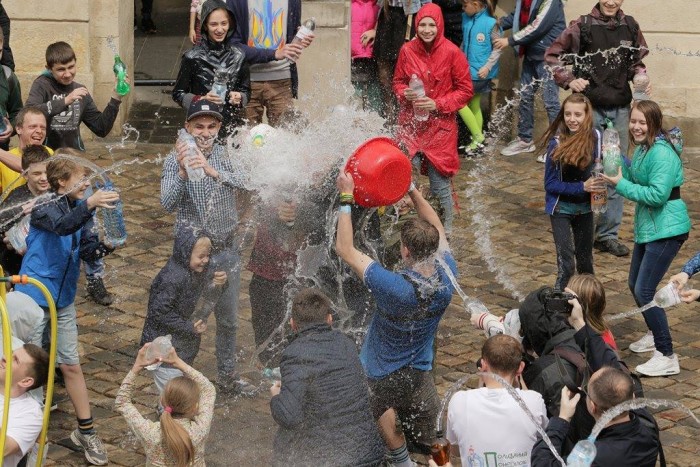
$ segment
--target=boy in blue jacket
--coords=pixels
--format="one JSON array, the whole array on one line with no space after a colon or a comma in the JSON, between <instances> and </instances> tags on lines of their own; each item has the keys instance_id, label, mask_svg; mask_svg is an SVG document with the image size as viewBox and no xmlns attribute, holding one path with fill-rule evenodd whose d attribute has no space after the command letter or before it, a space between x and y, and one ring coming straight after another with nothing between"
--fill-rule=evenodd
<instances>
[{"instance_id":1,"label":"boy in blue jacket","mask_svg":"<svg viewBox=\"0 0 700 467\"><path fill-rule=\"evenodd\" d=\"M85 193L90 184L86 177L86 169L71 159L53 158L47 165L46 173L52 195L50 201L35 207L31 215L30 230L26 240L27 248L20 272L41 281L49 290L57 306L57 362L62 372L68 394L73 404L78 422L78 428L70 434L72 441L84 449L87 461L95 465L106 465L108 461L106 451L94 429L87 389L78 354L78 331L74 302L80 270L80 259L91 260L101 258L114 250L100 241L92 218L97 207L110 209L119 198L118 192L98 190L84 201ZM36 287L29 285L17 285L15 289L32 297L46 312L33 340L40 345L44 330L49 320L48 305L43 295ZM70 154L71 150L58 150L56 156L65 151Z\"/></svg>"}]
</instances>

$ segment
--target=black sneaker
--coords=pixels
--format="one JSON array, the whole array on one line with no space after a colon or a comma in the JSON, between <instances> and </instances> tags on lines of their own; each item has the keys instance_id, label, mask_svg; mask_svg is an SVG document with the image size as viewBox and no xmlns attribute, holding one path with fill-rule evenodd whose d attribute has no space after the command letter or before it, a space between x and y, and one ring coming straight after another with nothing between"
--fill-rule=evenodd
<instances>
[{"instance_id":1,"label":"black sneaker","mask_svg":"<svg viewBox=\"0 0 700 467\"><path fill-rule=\"evenodd\" d=\"M612 238L600 241L595 241L593 247L599 251L604 252L608 252L615 256L620 257L629 255L630 251L629 248L624 245L617 240Z\"/></svg>"},{"instance_id":2,"label":"black sneaker","mask_svg":"<svg viewBox=\"0 0 700 467\"><path fill-rule=\"evenodd\" d=\"M150 17L143 17L141 23L141 29L144 33L149 34L154 34L158 32L156 25Z\"/></svg>"},{"instance_id":3,"label":"black sneaker","mask_svg":"<svg viewBox=\"0 0 700 467\"><path fill-rule=\"evenodd\" d=\"M93 301L101 305L106 306L111 305L114 299L113 295L108 292L105 287L103 281L101 277L87 277L87 284L86 288L89 296Z\"/></svg>"}]
</instances>

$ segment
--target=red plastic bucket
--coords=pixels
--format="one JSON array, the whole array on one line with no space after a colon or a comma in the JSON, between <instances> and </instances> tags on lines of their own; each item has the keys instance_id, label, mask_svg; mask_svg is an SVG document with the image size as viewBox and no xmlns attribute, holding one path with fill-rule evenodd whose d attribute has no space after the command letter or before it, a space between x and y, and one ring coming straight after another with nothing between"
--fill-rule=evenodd
<instances>
[{"instance_id":1,"label":"red plastic bucket","mask_svg":"<svg viewBox=\"0 0 700 467\"><path fill-rule=\"evenodd\" d=\"M355 202L359 205L365 207L374 207L390 205L397 202L407 193L411 180L411 164L407 157L398 147L394 141L386 137L377 137L366 141L353 152L346 165L346 171L352 175L355 184L354 193Z\"/></svg>"}]
</instances>

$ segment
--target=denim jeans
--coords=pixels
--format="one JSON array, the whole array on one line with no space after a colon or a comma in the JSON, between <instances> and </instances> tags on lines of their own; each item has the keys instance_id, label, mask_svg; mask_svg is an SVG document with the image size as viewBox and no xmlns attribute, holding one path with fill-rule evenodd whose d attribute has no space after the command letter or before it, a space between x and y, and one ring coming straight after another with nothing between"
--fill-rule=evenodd
<instances>
[{"instance_id":1,"label":"denim jeans","mask_svg":"<svg viewBox=\"0 0 700 467\"><path fill-rule=\"evenodd\" d=\"M428 177L430 184L430 192L437 197L443 210L444 214L443 226L446 234L450 234L452 230L453 214L453 204L451 178L442 175L429 160L426 160L428 168ZM425 156L418 152L411 161L416 168L420 168L422 161Z\"/></svg>"},{"instance_id":2,"label":"denim jeans","mask_svg":"<svg viewBox=\"0 0 700 467\"><path fill-rule=\"evenodd\" d=\"M642 306L649 303L653 300L658 285L687 237L687 235L663 239L643 244L635 243L632 256L628 281L629 287L633 294L637 306ZM672 341L665 310L659 307L653 307L643 313L646 324L652 332L656 349L664 355L669 356L673 354Z\"/></svg>"},{"instance_id":3,"label":"denim jeans","mask_svg":"<svg viewBox=\"0 0 700 467\"><path fill-rule=\"evenodd\" d=\"M554 241L556 249L558 270L555 288L562 290L566 287L573 272L594 274L593 265L593 212L583 214L564 214L556 213L550 216Z\"/></svg>"},{"instance_id":4,"label":"denim jeans","mask_svg":"<svg viewBox=\"0 0 700 467\"><path fill-rule=\"evenodd\" d=\"M611 239L617 240L619 228L622 220L624 198L617 193L616 188L608 185L607 189L608 193L607 208L606 212L599 215L596 224L595 240L600 241ZM605 128L605 119L608 118L614 123L614 128L619 132L621 154L626 155L629 143L629 116L630 110L628 106L625 107L602 107L594 109L594 127L602 132Z\"/></svg>"},{"instance_id":5,"label":"denim jeans","mask_svg":"<svg viewBox=\"0 0 700 467\"><path fill-rule=\"evenodd\" d=\"M544 104L550 124L556 118L560 110L559 93L559 89L554 81L550 72L545 69L544 61L538 60L533 60L525 57L523 61L520 81L521 87L521 100L519 111L518 135L521 140L529 142L533 141L534 117L534 96L542 83L543 89L543 98Z\"/></svg>"}]
</instances>

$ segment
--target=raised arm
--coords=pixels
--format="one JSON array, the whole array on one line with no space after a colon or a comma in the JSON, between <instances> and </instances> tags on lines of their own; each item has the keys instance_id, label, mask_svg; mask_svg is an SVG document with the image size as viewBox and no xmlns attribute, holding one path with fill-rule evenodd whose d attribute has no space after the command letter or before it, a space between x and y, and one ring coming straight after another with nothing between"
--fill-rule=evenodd
<instances>
[{"instance_id":1,"label":"raised arm","mask_svg":"<svg viewBox=\"0 0 700 467\"><path fill-rule=\"evenodd\" d=\"M353 228L352 224L350 206L341 206L338 220L336 242L336 252L353 270L361 278L363 279L365 270L373 260L369 257L355 248L353 238ZM338 177L337 182L338 189L342 193L353 193L354 187L354 182L351 176L342 170Z\"/></svg>"},{"instance_id":2,"label":"raised arm","mask_svg":"<svg viewBox=\"0 0 700 467\"><path fill-rule=\"evenodd\" d=\"M440 249L447 247L447 240L444 228L438 215L433 208L422 195L420 191L412 183L408 193L413 202L418 215L422 219L428 222L438 230L440 238Z\"/></svg>"}]
</instances>

